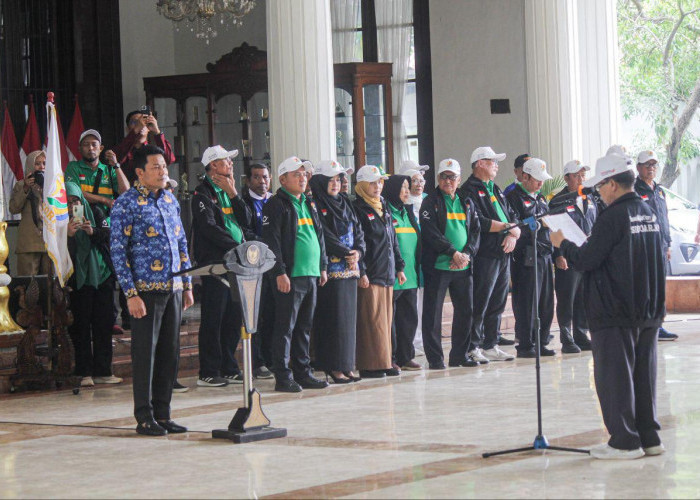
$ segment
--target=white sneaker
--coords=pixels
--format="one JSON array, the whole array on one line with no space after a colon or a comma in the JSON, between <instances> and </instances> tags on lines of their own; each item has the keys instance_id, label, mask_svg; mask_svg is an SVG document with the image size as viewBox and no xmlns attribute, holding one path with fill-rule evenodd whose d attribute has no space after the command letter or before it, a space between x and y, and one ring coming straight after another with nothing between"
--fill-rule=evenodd
<instances>
[{"instance_id":1,"label":"white sneaker","mask_svg":"<svg viewBox=\"0 0 700 500\"><path fill-rule=\"evenodd\" d=\"M644 448L643 447L644 454L647 456L657 456L662 454L665 452L665 448L663 444L658 444L660 445Z\"/></svg>"},{"instance_id":2,"label":"white sneaker","mask_svg":"<svg viewBox=\"0 0 700 500\"><path fill-rule=\"evenodd\" d=\"M89 377L82 377L80 385L82 386L80 387L91 387L95 385L93 379L94 378L87 376Z\"/></svg>"},{"instance_id":3,"label":"white sneaker","mask_svg":"<svg viewBox=\"0 0 700 500\"><path fill-rule=\"evenodd\" d=\"M484 356L481 349L477 347L477 348L473 349L469 354L473 359L473 360L483 364L489 363L489 359Z\"/></svg>"},{"instance_id":4,"label":"white sneaker","mask_svg":"<svg viewBox=\"0 0 700 500\"><path fill-rule=\"evenodd\" d=\"M496 346L491 349L482 350L481 352L484 357L491 361L510 361L514 359L514 356L507 353Z\"/></svg>"},{"instance_id":5,"label":"white sneaker","mask_svg":"<svg viewBox=\"0 0 700 500\"><path fill-rule=\"evenodd\" d=\"M607 444L603 444L595 447L590 450L591 456L598 459L609 460L628 460L637 459L643 457L645 454L641 447L633 450L625 450L613 448Z\"/></svg>"},{"instance_id":6,"label":"white sneaker","mask_svg":"<svg viewBox=\"0 0 700 500\"><path fill-rule=\"evenodd\" d=\"M114 376L115 375L109 375L111 376L101 377L93 377L93 380L95 384L118 384L122 382L123 380L122 378Z\"/></svg>"}]
</instances>

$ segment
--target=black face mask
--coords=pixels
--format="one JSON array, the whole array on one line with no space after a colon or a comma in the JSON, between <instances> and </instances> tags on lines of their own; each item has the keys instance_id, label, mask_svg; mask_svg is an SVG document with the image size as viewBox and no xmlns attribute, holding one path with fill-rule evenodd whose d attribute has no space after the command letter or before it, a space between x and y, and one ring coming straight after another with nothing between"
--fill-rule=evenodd
<instances>
[{"instance_id":1,"label":"black face mask","mask_svg":"<svg viewBox=\"0 0 700 500\"><path fill-rule=\"evenodd\" d=\"M44 185L44 172L40 171L36 171L33 175L34 178L37 185L38 186L43 189Z\"/></svg>"}]
</instances>

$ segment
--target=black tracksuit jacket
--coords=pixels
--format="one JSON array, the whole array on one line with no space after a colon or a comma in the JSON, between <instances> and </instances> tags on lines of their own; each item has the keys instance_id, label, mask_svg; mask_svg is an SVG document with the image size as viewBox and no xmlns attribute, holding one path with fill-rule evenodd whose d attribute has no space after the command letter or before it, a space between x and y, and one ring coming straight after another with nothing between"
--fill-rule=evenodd
<instances>
[{"instance_id":1,"label":"black tracksuit jacket","mask_svg":"<svg viewBox=\"0 0 700 500\"><path fill-rule=\"evenodd\" d=\"M566 196L571 193L567 186L560 191L549 202L549 208L550 212L563 213L567 213L576 224L586 235L590 235L598 213L597 204L589 195L583 200L584 212L579 207L576 200ZM561 256L560 250L555 248L553 252L554 258Z\"/></svg>"},{"instance_id":2,"label":"black tracksuit jacket","mask_svg":"<svg viewBox=\"0 0 700 500\"><path fill-rule=\"evenodd\" d=\"M474 210L479 220L481 235L479 246L479 257L485 257L495 259L500 259L506 256L501 246L505 236L499 232L490 232L492 220L500 220L483 182L472 174L462 185L458 191L460 198L469 199ZM509 222L517 222L517 216L507 201L506 197L498 186L494 184L494 194Z\"/></svg>"},{"instance_id":3,"label":"black tracksuit jacket","mask_svg":"<svg viewBox=\"0 0 700 500\"><path fill-rule=\"evenodd\" d=\"M291 277L291 273L295 260L295 246L298 224L298 216L289 195L280 188L263 207L263 233L262 240L274 252L276 259L275 265L270 272L276 277L285 274ZM306 202L313 220L314 228L320 245L320 271L327 271L327 260L323 230L315 203L311 198L306 197Z\"/></svg>"},{"instance_id":4,"label":"black tracksuit jacket","mask_svg":"<svg viewBox=\"0 0 700 500\"><path fill-rule=\"evenodd\" d=\"M506 196L510 205L516 213L519 220L523 221L529 217L538 217L546 214L550 211L545 198L539 193L535 199L528 195L519 185ZM523 261L532 247L532 231L528 228L522 228L521 235L516 244L516 247L512 254L513 258L513 262L518 263ZM537 236L537 248L538 256L542 257L551 255L553 252L553 247L549 236L550 230L543 225L538 231Z\"/></svg>"},{"instance_id":5,"label":"black tracksuit jacket","mask_svg":"<svg viewBox=\"0 0 700 500\"><path fill-rule=\"evenodd\" d=\"M465 223L468 239L464 248L456 249L445 235L447 216L446 205L441 190L437 189L423 200L420 210L420 215L422 250L422 265L425 273L434 269L437 258L443 254L451 258L457 251L465 253L469 256L471 265L473 265L474 256L478 253L481 237L481 228L479 218L472 206L471 201L458 191L457 193L463 210L466 216Z\"/></svg>"},{"instance_id":6,"label":"black tracksuit jacket","mask_svg":"<svg viewBox=\"0 0 700 500\"><path fill-rule=\"evenodd\" d=\"M652 210L657 216L663 241L665 247L670 247L671 243L670 228L668 217L668 212L665 194L660 185L654 182L653 188L638 177L635 182L634 189L641 198Z\"/></svg>"},{"instance_id":7,"label":"black tracksuit jacket","mask_svg":"<svg viewBox=\"0 0 700 500\"><path fill-rule=\"evenodd\" d=\"M566 239L561 246L562 254L575 269L584 273L584 304L591 331L614 327L627 328L650 328L660 326L665 314L665 274L662 245L663 241L658 220L654 213L636 193L632 192L622 196L599 214L588 241L580 248Z\"/></svg>"},{"instance_id":8,"label":"black tracksuit jacket","mask_svg":"<svg viewBox=\"0 0 700 500\"><path fill-rule=\"evenodd\" d=\"M191 252L196 263L200 265L215 261L221 261L229 250L238 245L227 230L224 221L224 214L220 206L215 192L212 186L206 180L196 187L191 201L192 223L192 232ZM255 239L255 234L250 230L252 213L240 195L230 199L233 211L243 235L243 241L250 239Z\"/></svg>"}]
</instances>

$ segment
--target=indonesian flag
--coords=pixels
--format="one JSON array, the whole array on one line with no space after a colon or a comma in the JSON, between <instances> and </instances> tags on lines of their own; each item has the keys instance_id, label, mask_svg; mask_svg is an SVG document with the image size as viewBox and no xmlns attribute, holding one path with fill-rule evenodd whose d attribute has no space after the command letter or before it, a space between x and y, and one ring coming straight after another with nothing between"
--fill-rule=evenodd
<instances>
[{"instance_id":1,"label":"indonesian flag","mask_svg":"<svg viewBox=\"0 0 700 500\"><path fill-rule=\"evenodd\" d=\"M85 129L84 124L76 95L75 109L66 139L67 152L69 161L76 161L81 157L79 147L79 139L81 134Z\"/></svg>"},{"instance_id":2,"label":"indonesian flag","mask_svg":"<svg viewBox=\"0 0 700 500\"><path fill-rule=\"evenodd\" d=\"M60 146L60 165L63 172L66 168L69 161L68 149L67 149L61 123L60 124L60 120L56 120L58 137ZM47 151L48 145L48 132L44 144L44 150ZM50 120L47 119L47 127Z\"/></svg>"},{"instance_id":3,"label":"indonesian flag","mask_svg":"<svg viewBox=\"0 0 700 500\"><path fill-rule=\"evenodd\" d=\"M61 286L65 286L66 282L73 272L73 265L68 252L67 241L67 227L69 220L67 198L61 161L62 153L66 152L60 137L60 127L55 108L51 101L52 97L51 93L47 105L47 124L46 165L44 181L42 218L43 226L43 237L49 257L52 261Z\"/></svg>"},{"instance_id":4,"label":"indonesian flag","mask_svg":"<svg viewBox=\"0 0 700 500\"><path fill-rule=\"evenodd\" d=\"M30 103L29 114L25 132L21 148L19 153L22 165L24 165L27 156L32 152L42 149L38 126L33 100Z\"/></svg>"},{"instance_id":5,"label":"indonesian flag","mask_svg":"<svg viewBox=\"0 0 700 500\"><path fill-rule=\"evenodd\" d=\"M2 130L2 138L0 144L1 158L2 164L0 176L0 220L17 220L21 218L20 214L13 215L9 213L9 202L12 192L14 186L17 181L23 179L23 169L18 149L14 128L7 108L5 108L4 119L4 124Z\"/></svg>"}]
</instances>

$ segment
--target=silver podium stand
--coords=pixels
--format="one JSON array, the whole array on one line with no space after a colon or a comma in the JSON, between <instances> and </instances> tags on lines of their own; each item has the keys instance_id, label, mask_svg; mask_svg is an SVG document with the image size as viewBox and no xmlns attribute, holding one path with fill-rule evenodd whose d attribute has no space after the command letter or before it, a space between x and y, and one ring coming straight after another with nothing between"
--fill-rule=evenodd
<instances>
[{"instance_id":1,"label":"silver podium stand","mask_svg":"<svg viewBox=\"0 0 700 500\"><path fill-rule=\"evenodd\" d=\"M236 443L243 443L283 437L287 435L287 429L270 427L270 421L262 410L260 393L253 386L251 346L251 335L256 333L263 274L274 266L275 258L273 252L263 243L256 241L250 241L231 249L224 257L224 261L199 266L176 274L188 274L192 276L214 276L228 285L234 302L240 302L243 313L244 325L241 329L244 371L243 406L237 410L227 429L217 429L212 431L212 437L231 440Z\"/></svg>"}]
</instances>

